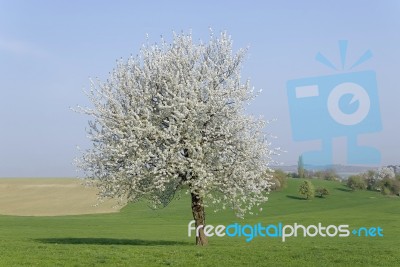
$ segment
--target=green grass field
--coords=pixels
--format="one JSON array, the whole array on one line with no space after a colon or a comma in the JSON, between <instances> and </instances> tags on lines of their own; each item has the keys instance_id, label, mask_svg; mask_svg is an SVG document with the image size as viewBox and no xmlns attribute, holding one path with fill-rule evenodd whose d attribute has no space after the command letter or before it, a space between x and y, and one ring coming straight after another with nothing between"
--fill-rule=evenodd
<instances>
[{"instance_id":1,"label":"green grass field","mask_svg":"<svg viewBox=\"0 0 400 267\"><path fill-rule=\"evenodd\" d=\"M119 213L46 217L0 216L0 266L400 266L400 229L398 228L400 220L400 198L384 196L376 192L359 191L350 193L341 183L313 180L314 185L321 185L329 188L331 195L324 199L300 200L297 191L300 179L291 179L287 189L270 194L270 199L263 207L263 211L260 215L247 216L244 220L238 219L229 211L215 213L209 210L207 214L207 222L214 225L238 222L242 224L275 223L292 224L296 222L305 225L321 223L325 225L336 224L349 224L350 228L379 226L383 229L384 237L357 237L352 235L346 238L332 237L293 237L284 242L277 238L264 238L258 237L249 243L245 242L245 238L210 237L208 247L198 247L194 245L194 238L187 237L187 224L191 219L190 202L187 196L172 202L167 208L155 211L148 208L144 202L126 206Z\"/></svg>"}]
</instances>

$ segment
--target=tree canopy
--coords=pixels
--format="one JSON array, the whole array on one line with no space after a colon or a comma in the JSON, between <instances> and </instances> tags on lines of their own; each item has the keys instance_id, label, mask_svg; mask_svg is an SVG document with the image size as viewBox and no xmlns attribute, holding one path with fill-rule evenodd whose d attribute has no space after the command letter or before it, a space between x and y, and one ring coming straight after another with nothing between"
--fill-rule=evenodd
<instances>
[{"instance_id":1,"label":"tree canopy","mask_svg":"<svg viewBox=\"0 0 400 267\"><path fill-rule=\"evenodd\" d=\"M266 173L273 153L264 130L267 122L246 114L245 106L258 95L251 89L249 80L242 82L240 74L242 63L246 53L245 48L233 53L231 38L224 32L217 36L211 33L209 43L193 43L191 34L174 34L172 44L162 40L160 45L144 44L137 57L131 56L127 61L119 60L107 81L93 80L88 96L93 106L81 110L91 117L88 133L93 146L84 153L77 165L85 171L87 180L99 187L101 197L115 197L130 201L146 198L155 207L167 205L178 190L182 188L199 200L200 205L217 204L224 208L228 206L233 208L238 215L243 215L253 207L267 200L266 193L270 186L269 177Z\"/></svg>"}]
</instances>

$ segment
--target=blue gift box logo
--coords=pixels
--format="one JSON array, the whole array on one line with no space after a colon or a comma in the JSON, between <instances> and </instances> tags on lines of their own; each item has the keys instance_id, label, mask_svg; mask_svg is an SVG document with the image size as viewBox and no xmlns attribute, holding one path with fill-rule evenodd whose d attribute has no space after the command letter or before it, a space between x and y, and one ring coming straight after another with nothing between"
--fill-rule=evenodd
<instances>
[{"instance_id":1,"label":"blue gift box logo","mask_svg":"<svg viewBox=\"0 0 400 267\"><path fill-rule=\"evenodd\" d=\"M345 136L347 139L347 164L378 164L380 160L380 153L376 148L360 146L357 143L357 136L361 134L377 132L382 129L380 114L376 75L374 71L362 71L358 72L350 72L324 76L313 77L291 80L287 82L287 91L293 138L297 141L304 141L321 139L323 148L319 151L310 151L302 154L304 163L308 165L332 165L332 138ZM339 41L342 63L342 69L344 69L347 41ZM362 63L371 57L372 53L368 49L350 69ZM318 52L316 59L320 62L329 67L336 69L334 65Z\"/></svg>"}]
</instances>

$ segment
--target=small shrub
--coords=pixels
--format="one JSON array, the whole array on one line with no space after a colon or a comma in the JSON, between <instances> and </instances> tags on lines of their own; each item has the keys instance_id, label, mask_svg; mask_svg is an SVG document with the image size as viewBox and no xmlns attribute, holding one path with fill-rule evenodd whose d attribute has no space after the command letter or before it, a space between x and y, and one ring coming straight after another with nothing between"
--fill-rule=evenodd
<instances>
[{"instance_id":1,"label":"small shrub","mask_svg":"<svg viewBox=\"0 0 400 267\"><path fill-rule=\"evenodd\" d=\"M271 181L272 183L270 190L275 191L282 189L287 187L287 179L288 175L283 171L279 169L277 170L272 171L274 172L266 172L270 175L272 175Z\"/></svg>"},{"instance_id":2,"label":"small shrub","mask_svg":"<svg viewBox=\"0 0 400 267\"><path fill-rule=\"evenodd\" d=\"M400 193L400 181L396 179L386 178L385 178L380 181L378 186L383 195L399 195Z\"/></svg>"},{"instance_id":3,"label":"small shrub","mask_svg":"<svg viewBox=\"0 0 400 267\"><path fill-rule=\"evenodd\" d=\"M369 170L369 171L363 174L362 175L362 176L365 181L367 185L367 189L369 190L376 191L378 189L377 186L377 181L378 183L377 177L377 173L375 171L371 170Z\"/></svg>"},{"instance_id":4,"label":"small shrub","mask_svg":"<svg viewBox=\"0 0 400 267\"><path fill-rule=\"evenodd\" d=\"M328 195L329 195L329 193L328 189L319 187L319 189L318 187L315 191L315 194L317 197L322 198Z\"/></svg>"},{"instance_id":5,"label":"small shrub","mask_svg":"<svg viewBox=\"0 0 400 267\"><path fill-rule=\"evenodd\" d=\"M335 170L331 169L326 169L328 170L323 170L317 171L313 173L313 176L319 179L327 180L332 181L337 181L339 180L339 176L336 172Z\"/></svg>"},{"instance_id":6,"label":"small shrub","mask_svg":"<svg viewBox=\"0 0 400 267\"><path fill-rule=\"evenodd\" d=\"M309 180L305 180L303 184L300 185L299 189L299 193L305 197L306 199L310 199L314 197L315 192L313 184Z\"/></svg>"},{"instance_id":7,"label":"small shrub","mask_svg":"<svg viewBox=\"0 0 400 267\"><path fill-rule=\"evenodd\" d=\"M384 187L381 191L382 194L385 195L390 195L390 189L386 187Z\"/></svg>"},{"instance_id":8,"label":"small shrub","mask_svg":"<svg viewBox=\"0 0 400 267\"><path fill-rule=\"evenodd\" d=\"M367 187L367 185L364 179L359 175L353 175L349 177L347 181L347 186L353 190L354 191L359 189L360 190L365 190Z\"/></svg>"}]
</instances>

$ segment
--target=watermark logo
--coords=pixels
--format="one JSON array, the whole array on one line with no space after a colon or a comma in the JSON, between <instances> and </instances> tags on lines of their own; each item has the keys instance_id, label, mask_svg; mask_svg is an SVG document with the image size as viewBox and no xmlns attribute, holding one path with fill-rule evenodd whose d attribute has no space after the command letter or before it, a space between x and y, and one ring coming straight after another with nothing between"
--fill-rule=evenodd
<instances>
[{"instance_id":1,"label":"watermark logo","mask_svg":"<svg viewBox=\"0 0 400 267\"><path fill-rule=\"evenodd\" d=\"M295 223L292 225L289 224L285 225L281 223L267 225L260 223L252 225L235 223L226 226L224 225L216 225L218 226L208 225L205 226L201 225L195 227L195 221L193 220L188 223L188 236L190 237L194 234L199 237L201 228L207 237L245 237L246 242L249 242L258 237L265 238L278 238L285 242L288 238L295 237L314 237L318 236L323 237L348 237L351 235L359 237L383 237L383 229L380 227L364 227L356 228L351 231L350 226L345 224L341 225L331 225L325 226L321 223L306 226L301 224Z\"/></svg>"},{"instance_id":2,"label":"watermark logo","mask_svg":"<svg viewBox=\"0 0 400 267\"><path fill-rule=\"evenodd\" d=\"M357 142L357 135L377 132L382 129L376 75L374 71L366 71L350 72L356 67L372 57L372 52L368 50L353 64L348 69L346 67L347 41L339 41L339 46L341 61L341 73L325 76L320 76L291 80L287 82L287 92L293 139L297 141L321 140L322 147L320 151L308 151L302 155L305 163L311 165L331 165L333 160L332 149L332 139L338 137L347 137L347 164L379 164L381 158L379 150L373 147L359 146ZM333 63L320 53L316 54L316 60L335 71L339 70Z\"/></svg>"}]
</instances>

